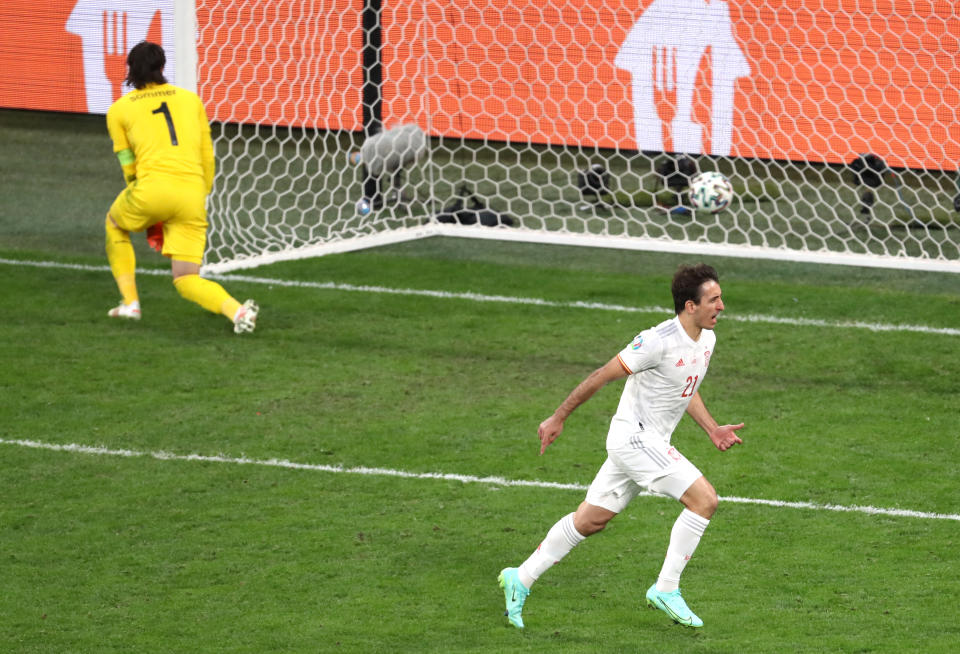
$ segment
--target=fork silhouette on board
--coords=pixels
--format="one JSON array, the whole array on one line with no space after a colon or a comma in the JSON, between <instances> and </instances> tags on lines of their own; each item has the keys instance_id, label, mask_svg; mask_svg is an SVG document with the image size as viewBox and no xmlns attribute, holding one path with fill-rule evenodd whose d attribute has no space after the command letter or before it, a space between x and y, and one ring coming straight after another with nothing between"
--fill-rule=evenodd
<instances>
[{"instance_id":1,"label":"fork silhouette on board","mask_svg":"<svg viewBox=\"0 0 960 654\"><path fill-rule=\"evenodd\" d=\"M653 46L653 58L654 104L662 126L663 152L674 152L672 125L677 113L677 46Z\"/></svg>"},{"instance_id":2,"label":"fork silhouette on board","mask_svg":"<svg viewBox=\"0 0 960 654\"><path fill-rule=\"evenodd\" d=\"M106 78L111 83L113 100L118 99L122 94L122 87L126 74L127 30L127 12L121 12L118 19L118 12L113 12L111 17L109 11L103 11L103 42L104 70ZM122 18L122 37L120 33L120 24ZM112 27L112 42L110 38L110 27Z\"/></svg>"}]
</instances>

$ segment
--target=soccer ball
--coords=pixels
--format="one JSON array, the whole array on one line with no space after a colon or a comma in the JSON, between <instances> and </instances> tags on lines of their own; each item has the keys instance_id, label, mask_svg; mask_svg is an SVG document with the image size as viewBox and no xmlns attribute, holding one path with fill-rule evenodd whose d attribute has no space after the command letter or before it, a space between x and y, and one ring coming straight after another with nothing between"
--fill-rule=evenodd
<instances>
[{"instance_id":1,"label":"soccer ball","mask_svg":"<svg viewBox=\"0 0 960 654\"><path fill-rule=\"evenodd\" d=\"M708 171L697 175L690 181L690 202L695 210L712 213L717 213L728 207L733 198L734 193L730 181L721 173L714 171Z\"/></svg>"}]
</instances>

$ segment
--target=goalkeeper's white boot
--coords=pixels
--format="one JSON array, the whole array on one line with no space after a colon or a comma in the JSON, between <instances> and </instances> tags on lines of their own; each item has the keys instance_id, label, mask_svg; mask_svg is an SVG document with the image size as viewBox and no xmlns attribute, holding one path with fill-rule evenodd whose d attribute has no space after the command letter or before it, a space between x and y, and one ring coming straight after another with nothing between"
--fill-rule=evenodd
<instances>
[{"instance_id":1,"label":"goalkeeper's white boot","mask_svg":"<svg viewBox=\"0 0 960 654\"><path fill-rule=\"evenodd\" d=\"M115 318L119 318L131 320L141 320L141 311L139 301L135 301L127 305L122 303L118 306L108 311L108 317Z\"/></svg>"},{"instance_id":2,"label":"goalkeeper's white boot","mask_svg":"<svg viewBox=\"0 0 960 654\"><path fill-rule=\"evenodd\" d=\"M248 299L244 303L237 311L233 319L234 325L234 333L239 334L246 333L250 333L254 331L259 311L259 307L252 299Z\"/></svg>"}]
</instances>

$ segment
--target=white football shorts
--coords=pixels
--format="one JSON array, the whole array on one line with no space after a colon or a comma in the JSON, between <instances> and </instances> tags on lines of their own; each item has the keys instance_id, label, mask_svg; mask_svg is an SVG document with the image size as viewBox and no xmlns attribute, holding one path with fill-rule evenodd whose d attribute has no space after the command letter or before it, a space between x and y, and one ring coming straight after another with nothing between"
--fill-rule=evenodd
<instances>
[{"instance_id":1,"label":"white football shorts","mask_svg":"<svg viewBox=\"0 0 960 654\"><path fill-rule=\"evenodd\" d=\"M587 491L586 502L619 513L644 489L679 500L686 491L702 474L690 461L668 442L656 439L642 441L634 440L625 447L607 451L607 457Z\"/></svg>"}]
</instances>

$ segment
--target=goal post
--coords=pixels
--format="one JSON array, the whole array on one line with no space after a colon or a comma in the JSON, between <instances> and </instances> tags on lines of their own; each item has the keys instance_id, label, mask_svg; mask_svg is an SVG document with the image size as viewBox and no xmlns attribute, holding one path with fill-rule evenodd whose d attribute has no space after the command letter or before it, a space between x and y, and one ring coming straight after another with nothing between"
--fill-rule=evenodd
<instances>
[{"instance_id":1,"label":"goal post","mask_svg":"<svg viewBox=\"0 0 960 654\"><path fill-rule=\"evenodd\" d=\"M206 270L223 271L437 235L960 272L960 61L960 16L949 2L902 0L867 3L853 0L413 0L195 0L196 86L213 121L219 173L209 203L210 227ZM732 206L716 215L691 212L684 185L694 172L715 169L731 179L736 192Z\"/></svg>"}]
</instances>

